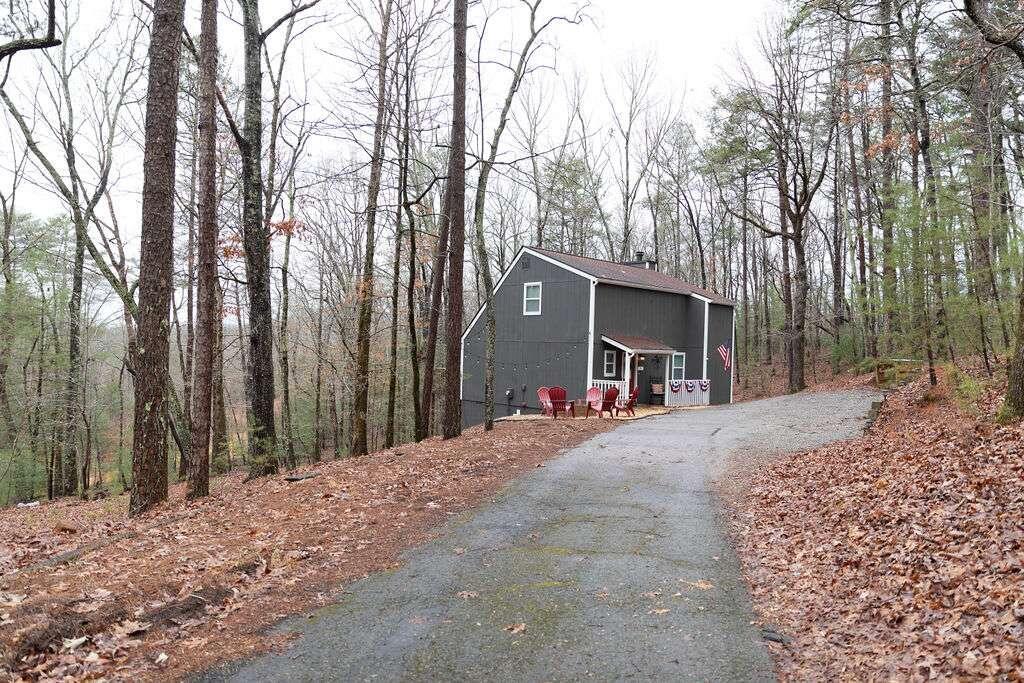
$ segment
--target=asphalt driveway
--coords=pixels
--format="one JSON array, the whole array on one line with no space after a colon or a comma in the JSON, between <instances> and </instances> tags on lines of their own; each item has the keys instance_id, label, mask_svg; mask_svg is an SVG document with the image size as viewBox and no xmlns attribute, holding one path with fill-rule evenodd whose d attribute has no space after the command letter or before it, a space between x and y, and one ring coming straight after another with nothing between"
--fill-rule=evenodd
<instances>
[{"instance_id":1,"label":"asphalt driveway","mask_svg":"<svg viewBox=\"0 0 1024 683\"><path fill-rule=\"evenodd\" d=\"M771 661L753 619L747 594L710 485L728 458L756 452L807 448L859 434L874 396L866 391L806 394L666 415L624 424L585 443L515 481L490 502L445 526L437 540L407 552L401 569L374 575L347 587L337 604L279 626L300 634L288 651L227 666L204 676L206 680L268 681L613 680L630 679L740 681L773 679Z\"/></svg>"}]
</instances>

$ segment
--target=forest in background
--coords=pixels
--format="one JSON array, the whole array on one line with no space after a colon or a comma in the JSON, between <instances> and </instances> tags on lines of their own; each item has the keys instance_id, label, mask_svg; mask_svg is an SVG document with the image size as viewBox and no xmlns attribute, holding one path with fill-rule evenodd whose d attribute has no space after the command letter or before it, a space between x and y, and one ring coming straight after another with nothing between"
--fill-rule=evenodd
<instances>
[{"instance_id":1,"label":"forest in background","mask_svg":"<svg viewBox=\"0 0 1024 683\"><path fill-rule=\"evenodd\" d=\"M757 44L745 45L707 110L695 115L654 88L659 69L679 67L639 56L595 84L557 69L558 36L593 18L590 5L546 0L465 3L428 0L289 1L272 12L265 1L120 3L108 18L90 17L75 0L15 0L0 30L0 100L6 125L0 194L3 223L0 306L0 505L63 495L95 495L133 489L134 512L160 501L169 481L188 477L200 496L205 456L213 473L246 466L254 477L315 460L356 455L433 435L458 433L457 343L464 321L485 303L498 275L524 244L620 261L644 250L667 272L737 300L736 379L742 385L764 366L779 366L793 392L804 388L808 363L827 356L833 374L880 357L915 358L930 366L972 358L995 374L1013 351L1018 332L1022 266L1017 204L1024 187L1024 120L1021 115L1021 12L1009 1L944 2L925 0L814 0L786 3L782 18L766 21ZM319 29L342 25L350 32L321 48L327 67L355 75L320 91L305 74L299 50ZM217 20L241 33L236 57L217 59ZM143 169L142 213L119 192ZM55 198L47 215L24 206L32 188Z\"/></svg>"}]
</instances>

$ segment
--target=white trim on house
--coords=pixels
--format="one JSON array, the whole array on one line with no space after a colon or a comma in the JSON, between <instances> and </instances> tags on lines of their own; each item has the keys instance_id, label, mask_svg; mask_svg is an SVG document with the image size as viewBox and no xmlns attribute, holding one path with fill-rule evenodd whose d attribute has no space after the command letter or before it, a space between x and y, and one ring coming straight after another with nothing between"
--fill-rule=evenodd
<instances>
[{"instance_id":1,"label":"white trim on house","mask_svg":"<svg viewBox=\"0 0 1024 683\"><path fill-rule=\"evenodd\" d=\"M528 253L541 259L593 282L597 282L598 278L590 274L575 268L542 253L534 250L529 247L522 247L522 251Z\"/></svg>"},{"instance_id":2,"label":"white trim on house","mask_svg":"<svg viewBox=\"0 0 1024 683\"><path fill-rule=\"evenodd\" d=\"M706 303L719 303L715 302L711 299L695 293L690 293L687 295ZM718 305L725 305L733 307L736 306L733 304L725 303L721 303Z\"/></svg>"},{"instance_id":3,"label":"white trim on house","mask_svg":"<svg viewBox=\"0 0 1024 683\"><path fill-rule=\"evenodd\" d=\"M594 283L599 283L618 286L690 296L702 301L715 303L732 307L736 306L735 302L720 301L716 302L700 294L688 292L681 292L677 290L657 287L609 279L598 278L587 272L580 270L528 247L522 247L521 251L525 251L546 261L587 279Z\"/></svg>"},{"instance_id":4,"label":"white trim on house","mask_svg":"<svg viewBox=\"0 0 1024 683\"><path fill-rule=\"evenodd\" d=\"M603 378L614 378L616 374L616 367L618 356L618 352L614 350L604 350L602 358L603 368ZM609 373L609 354L611 354L611 370Z\"/></svg>"},{"instance_id":5,"label":"white trim on house","mask_svg":"<svg viewBox=\"0 0 1024 683\"><path fill-rule=\"evenodd\" d=\"M626 351L623 355L624 359L623 364L623 379L627 388L627 394L632 391L632 361L636 354L630 351Z\"/></svg>"},{"instance_id":6,"label":"white trim on house","mask_svg":"<svg viewBox=\"0 0 1024 683\"><path fill-rule=\"evenodd\" d=\"M609 337L602 335L601 337L602 341L612 345L622 350L628 352L633 350L631 348Z\"/></svg>"},{"instance_id":7,"label":"white trim on house","mask_svg":"<svg viewBox=\"0 0 1024 683\"><path fill-rule=\"evenodd\" d=\"M589 289L589 311L588 332L587 355L587 375L585 378L584 386L589 386L594 376L593 371L595 344L594 336L595 332L596 280L591 279Z\"/></svg>"},{"instance_id":8,"label":"white trim on house","mask_svg":"<svg viewBox=\"0 0 1024 683\"><path fill-rule=\"evenodd\" d=\"M708 378L708 347L709 325L710 300L705 299L704 333L703 346L703 370L702 379L707 380Z\"/></svg>"},{"instance_id":9,"label":"white trim on house","mask_svg":"<svg viewBox=\"0 0 1024 683\"><path fill-rule=\"evenodd\" d=\"M735 307L737 303L725 300L719 301L714 300L693 292L682 292L678 290L656 287L634 283L598 278L597 282L601 284L651 291L674 294L681 296L689 296L704 302L708 302L731 307Z\"/></svg>"},{"instance_id":10,"label":"white trim on house","mask_svg":"<svg viewBox=\"0 0 1024 683\"><path fill-rule=\"evenodd\" d=\"M733 395L737 364L737 355L735 344L735 326L736 321L735 308L732 311L732 335L731 342L732 368L730 371L730 404L733 403Z\"/></svg>"},{"instance_id":11,"label":"white trim on house","mask_svg":"<svg viewBox=\"0 0 1024 683\"><path fill-rule=\"evenodd\" d=\"M683 376L679 380L685 380L686 356L686 352L677 352L672 353L669 357L668 370L669 379L676 380L676 378L672 374L675 368L674 361L675 356L679 355L683 357L682 367L681 367Z\"/></svg>"},{"instance_id":12,"label":"white trim on house","mask_svg":"<svg viewBox=\"0 0 1024 683\"><path fill-rule=\"evenodd\" d=\"M536 281L532 282L523 282L523 316L538 316L542 315L542 299L543 281ZM536 298L527 297L529 288L534 286L538 287L539 292ZM537 300L537 311L528 311L527 306L527 302Z\"/></svg>"},{"instance_id":13,"label":"white trim on house","mask_svg":"<svg viewBox=\"0 0 1024 683\"><path fill-rule=\"evenodd\" d=\"M672 364L671 360L672 356L669 356L669 361L665 363L665 371L663 391L663 404L667 406L669 399L671 375L671 368ZM684 355L684 365L685 363L685 353ZM685 368L684 370L684 377L685 375Z\"/></svg>"},{"instance_id":14,"label":"white trim on house","mask_svg":"<svg viewBox=\"0 0 1024 683\"><path fill-rule=\"evenodd\" d=\"M608 336L602 335L601 340L626 352L636 354L666 355L675 352L675 349L670 349L666 348L660 349L654 349L632 348Z\"/></svg>"}]
</instances>

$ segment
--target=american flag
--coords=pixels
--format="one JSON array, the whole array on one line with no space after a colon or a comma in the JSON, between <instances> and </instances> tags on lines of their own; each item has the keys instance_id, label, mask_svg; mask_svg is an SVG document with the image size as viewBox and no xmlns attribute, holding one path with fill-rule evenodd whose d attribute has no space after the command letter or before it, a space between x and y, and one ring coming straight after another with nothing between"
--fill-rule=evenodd
<instances>
[{"instance_id":1,"label":"american flag","mask_svg":"<svg viewBox=\"0 0 1024 683\"><path fill-rule=\"evenodd\" d=\"M718 347L717 350L723 361L724 365L724 368L727 372L730 368L730 359L731 351L729 347L723 344Z\"/></svg>"}]
</instances>

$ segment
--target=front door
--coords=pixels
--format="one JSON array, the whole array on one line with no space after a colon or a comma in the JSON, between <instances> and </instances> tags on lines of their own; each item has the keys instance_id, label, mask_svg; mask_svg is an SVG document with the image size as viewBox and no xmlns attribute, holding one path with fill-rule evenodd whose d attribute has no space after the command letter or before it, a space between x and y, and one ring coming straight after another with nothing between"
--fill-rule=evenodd
<instances>
[{"instance_id":1,"label":"front door","mask_svg":"<svg viewBox=\"0 0 1024 683\"><path fill-rule=\"evenodd\" d=\"M635 386L639 388L638 397L638 403L650 405L663 405L664 401L663 387L665 374L665 357L660 355L643 354L635 357ZM662 393L653 392L660 389Z\"/></svg>"}]
</instances>

